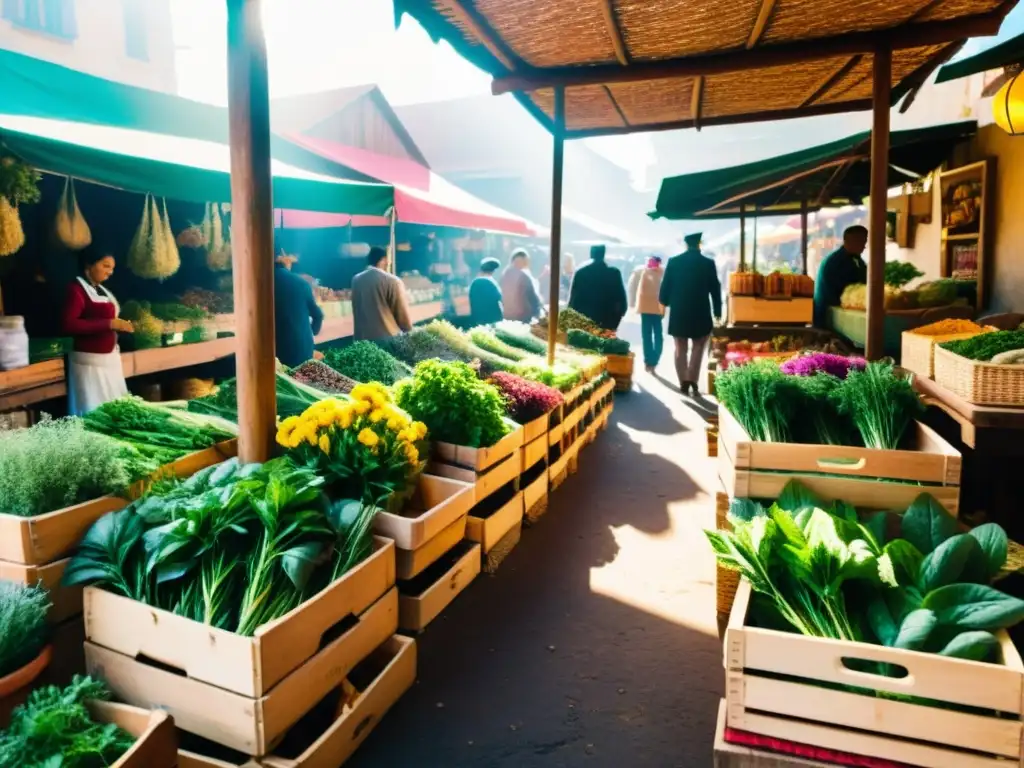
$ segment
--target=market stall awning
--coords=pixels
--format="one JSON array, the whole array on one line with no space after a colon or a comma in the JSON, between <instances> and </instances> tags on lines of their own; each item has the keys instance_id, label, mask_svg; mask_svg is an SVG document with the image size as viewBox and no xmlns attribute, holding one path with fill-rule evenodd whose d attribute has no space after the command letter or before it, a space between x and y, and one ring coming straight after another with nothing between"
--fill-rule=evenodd
<instances>
[{"instance_id":1,"label":"market stall awning","mask_svg":"<svg viewBox=\"0 0 1024 768\"><path fill-rule=\"evenodd\" d=\"M139 193L150 192L159 197L200 203L231 201L230 149L226 144L123 128L18 115L0 114L0 143L7 151L40 170ZM392 186L336 179L306 171L274 159L271 164L274 203L282 207L311 211L352 214L383 215L394 203Z\"/></svg>"},{"instance_id":2,"label":"market stall awning","mask_svg":"<svg viewBox=\"0 0 1024 768\"><path fill-rule=\"evenodd\" d=\"M92 124L228 144L228 109L173 95L108 80L10 51L0 50L0 113ZM271 148L273 157L297 168L331 177L370 182L378 181L367 175L293 144L277 135L271 135Z\"/></svg>"},{"instance_id":3,"label":"market stall awning","mask_svg":"<svg viewBox=\"0 0 1024 768\"><path fill-rule=\"evenodd\" d=\"M398 222L403 223L487 231L515 235L532 236L534 231L526 220L479 199L413 160L382 155L328 140L300 135L288 135L288 140L300 147L307 149L344 166L353 168L373 178L393 185L395 190L395 205Z\"/></svg>"},{"instance_id":4,"label":"market stall awning","mask_svg":"<svg viewBox=\"0 0 1024 768\"><path fill-rule=\"evenodd\" d=\"M494 93L515 92L522 103L548 129L554 128L554 88L565 88L565 133L570 137L770 120L871 108L873 58L880 45L892 49L892 96L894 103L923 84L934 69L953 55L966 38L994 34L1017 0L858 0L737 0L725 3L711 0L479 0L395 0L396 22L408 12L436 39L445 39L466 59L494 76Z\"/></svg>"},{"instance_id":5,"label":"market stall awning","mask_svg":"<svg viewBox=\"0 0 1024 768\"><path fill-rule=\"evenodd\" d=\"M1024 64L1024 32L979 53L943 66L938 72L936 79L937 83L949 81L997 69L1016 64Z\"/></svg>"},{"instance_id":6,"label":"market stall awning","mask_svg":"<svg viewBox=\"0 0 1024 768\"><path fill-rule=\"evenodd\" d=\"M681 219L734 218L739 215L741 204L748 215L775 216L799 211L803 200L807 200L809 210L860 202L870 191L870 132L862 132L840 140L744 165L663 179L653 218ZM889 159L889 185L895 186L917 178L935 169L946 159L954 145L976 133L976 121L964 121L925 128L891 132Z\"/></svg>"}]
</instances>

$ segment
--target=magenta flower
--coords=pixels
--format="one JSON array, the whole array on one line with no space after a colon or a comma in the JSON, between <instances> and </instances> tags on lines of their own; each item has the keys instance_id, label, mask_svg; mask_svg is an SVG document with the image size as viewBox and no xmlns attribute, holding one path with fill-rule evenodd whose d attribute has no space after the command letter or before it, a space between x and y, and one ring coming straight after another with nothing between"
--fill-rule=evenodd
<instances>
[{"instance_id":1,"label":"magenta flower","mask_svg":"<svg viewBox=\"0 0 1024 768\"><path fill-rule=\"evenodd\" d=\"M507 372L495 372L489 379L490 383L496 386L505 398L508 415L518 423L525 424L548 413L561 404L564 398L558 390L540 383L531 381Z\"/></svg>"},{"instance_id":2,"label":"magenta flower","mask_svg":"<svg viewBox=\"0 0 1024 768\"><path fill-rule=\"evenodd\" d=\"M820 373L828 374L840 379L845 379L850 370L864 370L867 362L862 358L850 357L820 352L809 355L792 358L780 366L782 372L789 375L808 376Z\"/></svg>"}]
</instances>

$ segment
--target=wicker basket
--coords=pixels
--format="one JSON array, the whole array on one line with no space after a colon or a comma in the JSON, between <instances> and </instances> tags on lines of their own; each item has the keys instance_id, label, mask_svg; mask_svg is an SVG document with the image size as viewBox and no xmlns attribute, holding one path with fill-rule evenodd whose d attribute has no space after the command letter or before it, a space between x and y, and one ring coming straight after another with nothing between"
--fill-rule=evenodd
<instances>
[{"instance_id":1,"label":"wicker basket","mask_svg":"<svg viewBox=\"0 0 1024 768\"><path fill-rule=\"evenodd\" d=\"M945 342L970 338L981 333L990 332L985 331L933 336L918 334L912 330L902 332L901 349L901 366L919 375L934 379L934 352L936 344Z\"/></svg>"},{"instance_id":2,"label":"wicker basket","mask_svg":"<svg viewBox=\"0 0 1024 768\"><path fill-rule=\"evenodd\" d=\"M736 571L728 569L716 563L716 613L719 619L727 618L732 609L733 604L740 581L740 574ZM715 525L716 530L731 531L732 526L728 519L730 504L730 499L725 493L717 492L716 496Z\"/></svg>"},{"instance_id":3,"label":"wicker basket","mask_svg":"<svg viewBox=\"0 0 1024 768\"><path fill-rule=\"evenodd\" d=\"M936 383L969 403L977 405L1000 406L1024 406L1024 365L1000 365L964 358L940 347L934 347L934 371Z\"/></svg>"}]
</instances>

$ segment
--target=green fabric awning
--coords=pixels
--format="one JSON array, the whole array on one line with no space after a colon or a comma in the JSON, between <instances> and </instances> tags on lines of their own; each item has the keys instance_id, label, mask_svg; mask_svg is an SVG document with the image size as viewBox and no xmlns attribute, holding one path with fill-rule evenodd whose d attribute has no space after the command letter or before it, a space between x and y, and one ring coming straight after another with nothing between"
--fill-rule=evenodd
<instances>
[{"instance_id":1,"label":"green fabric awning","mask_svg":"<svg viewBox=\"0 0 1024 768\"><path fill-rule=\"evenodd\" d=\"M1024 64L1024 32L995 46L963 59L945 65L939 69L936 78L936 84L957 79L992 70L999 69L1012 64Z\"/></svg>"},{"instance_id":2,"label":"green fabric awning","mask_svg":"<svg viewBox=\"0 0 1024 768\"><path fill-rule=\"evenodd\" d=\"M741 204L748 215L767 216L787 215L799 211L803 200L808 200L809 210L860 202L870 191L870 132L862 132L840 140L744 165L667 178L662 182L653 219L721 219L738 217ZM892 132L890 140L889 185L896 186L932 171L944 161L955 144L974 134L978 126L974 120L916 129Z\"/></svg>"},{"instance_id":3,"label":"green fabric awning","mask_svg":"<svg viewBox=\"0 0 1024 768\"><path fill-rule=\"evenodd\" d=\"M0 114L0 146L40 170L139 193L151 192L160 197L189 202L231 202L230 149L226 144L195 138L187 138L134 129L18 115ZM339 179L313 173L274 159L272 163L274 205L281 208L361 215L383 215L394 203L394 187Z\"/></svg>"},{"instance_id":4,"label":"green fabric awning","mask_svg":"<svg viewBox=\"0 0 1024 768\"><path fill-rule=\"evenodd\" d=\"M0 113L96 124L227 144L229 140L228 109L173 95L111 81L10 51L0 50ZM297 168L336 178L370 182L377 181L363 173L298 146L277 135L271 135L271 150L274 157Z\"/></svg>"}]
</instances>

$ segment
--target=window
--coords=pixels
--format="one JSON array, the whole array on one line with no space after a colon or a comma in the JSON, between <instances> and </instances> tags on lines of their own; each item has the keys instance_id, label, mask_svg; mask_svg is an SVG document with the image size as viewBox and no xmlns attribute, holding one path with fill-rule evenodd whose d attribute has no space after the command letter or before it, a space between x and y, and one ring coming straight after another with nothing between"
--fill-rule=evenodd
<instances>
[{"instance_id":1,"label":"window","mask_svg":"<svg viewBox=\"0 0 1024 768\"><path fill-rule=\"evenodd\" d=\"M68 40L75 40L78 34L75 13L74 0L3 0L1 17L10 21L16 26Z\"/></svg>"},{"instance_id":2,"label":"window","mask_svg":"<svg viewBox=\"0 0 1024 768\"><path fill-rule=\"evenodd\" d=\"M124 19L125 41L125 52L131 58L143 61L148 61L148 33L145 0L122 0Z\"/></svg>"}]
</instances>

